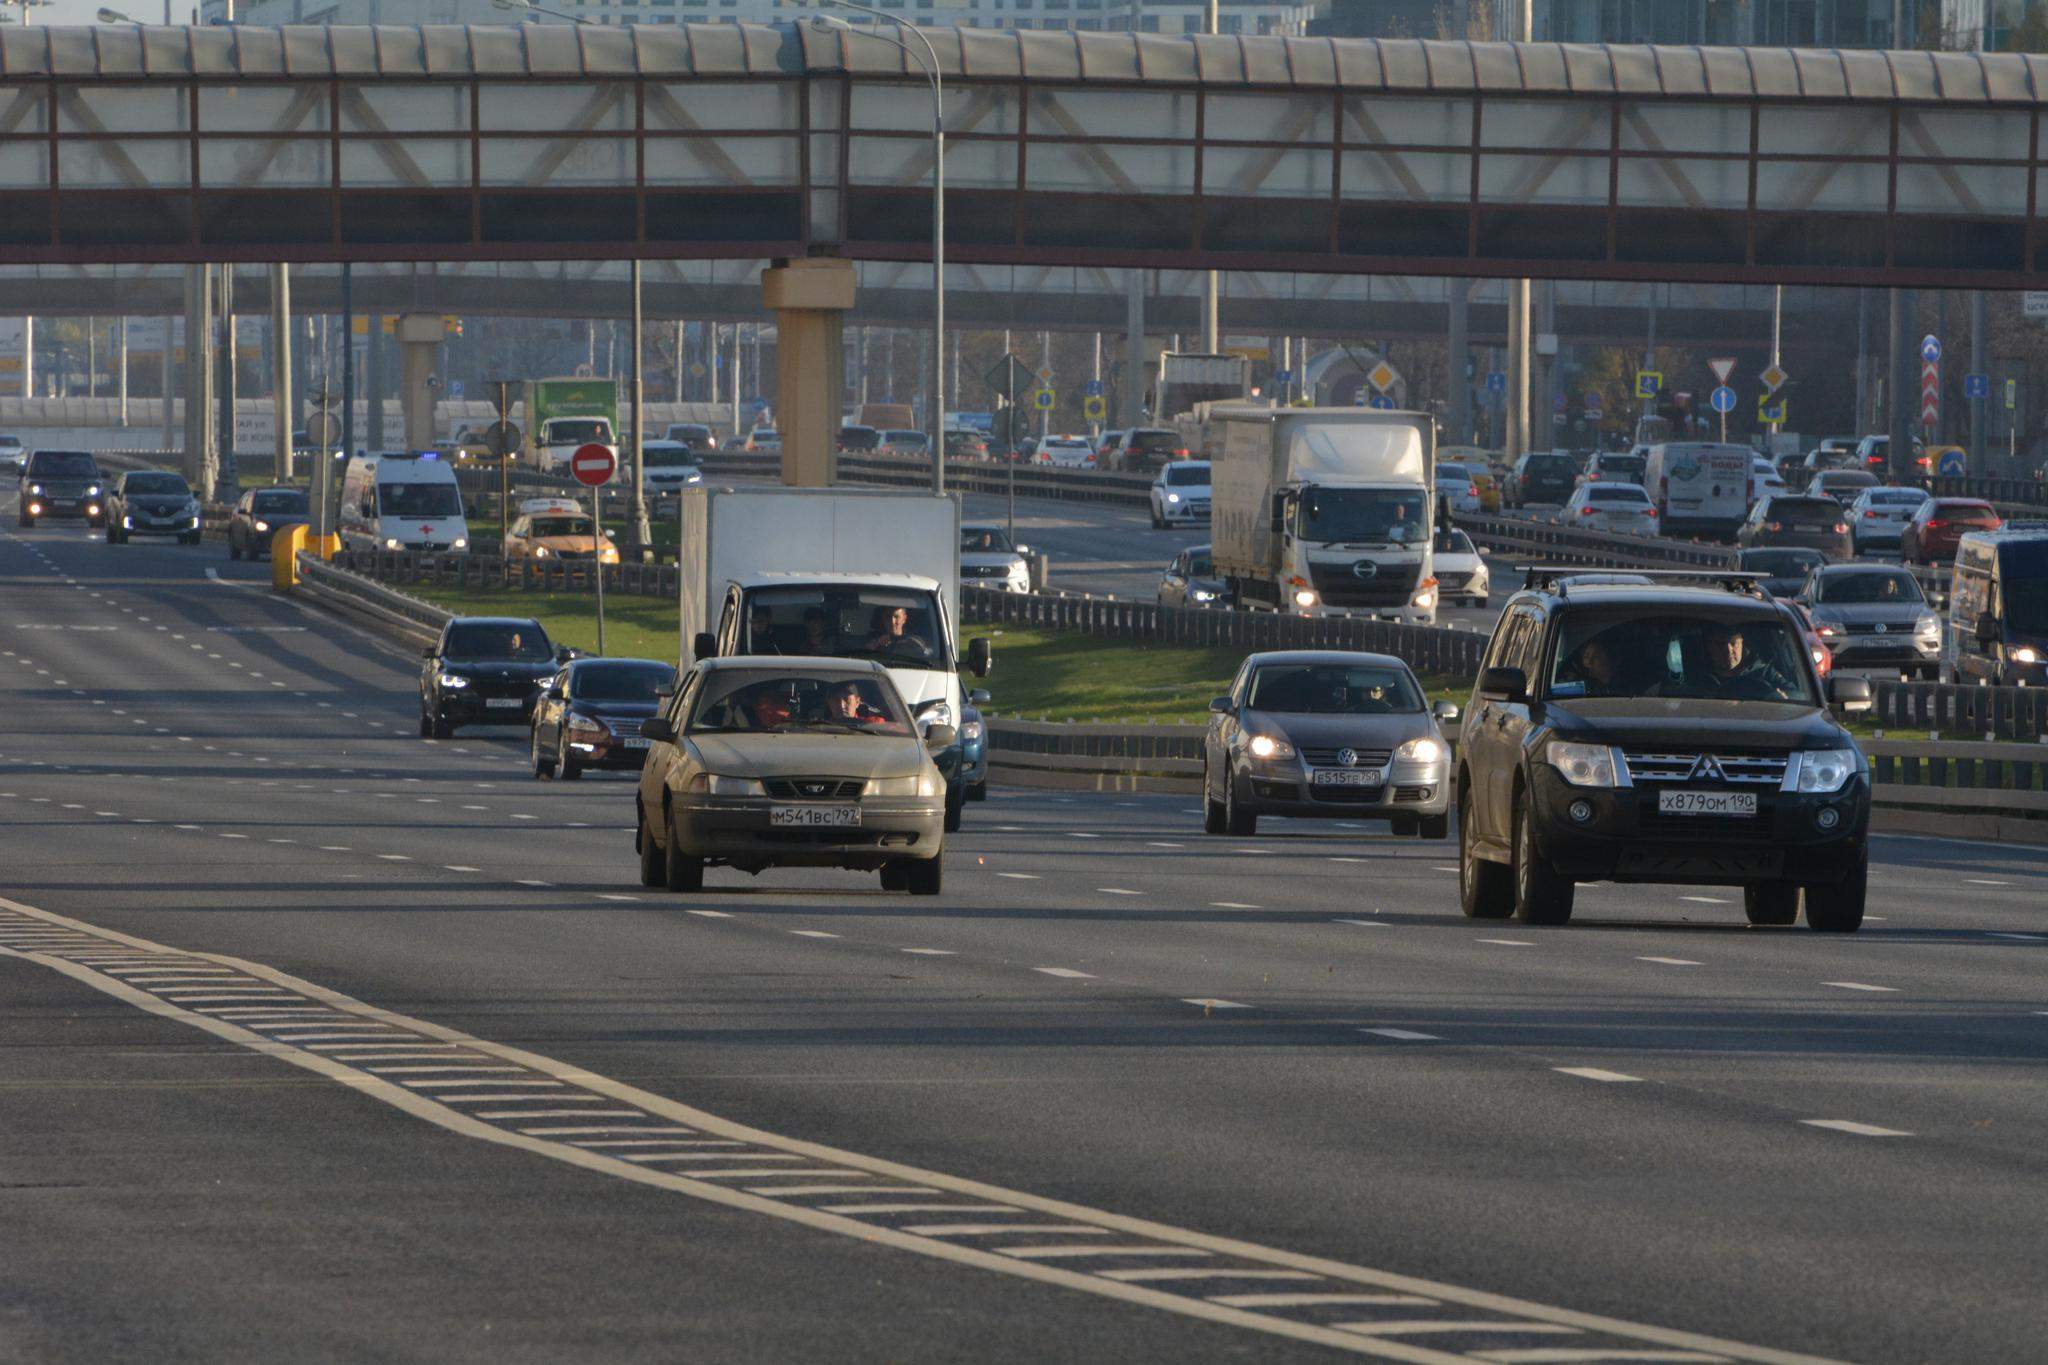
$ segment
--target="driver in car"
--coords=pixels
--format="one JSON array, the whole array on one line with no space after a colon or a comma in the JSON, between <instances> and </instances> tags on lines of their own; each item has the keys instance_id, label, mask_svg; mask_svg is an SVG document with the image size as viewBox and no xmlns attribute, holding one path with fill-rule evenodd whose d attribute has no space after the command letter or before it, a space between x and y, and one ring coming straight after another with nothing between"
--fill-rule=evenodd
<instances>
[{"instance_id":1,"label":"driver in car","mask_svg":"<svg viewBox=\"0 0 2048 1365\"><path fill-rule=\"evenodd\" d=\"M900 606L893 608L878 608L875 614L874 630L867 642L867 648L873 650L889 650L908 642L921 650L925 647L922 639L907 630L909 619L909 609Z\"/></svg>"},{"instance_id":2,"label":"driver in car","mask_svg":"<svg viewBox=\"0 0 2048 1365\"><path fill-rule=\"evenodd\" d=\"M1741 700L1788 700L1792 694L1788 681L1762 660L1746 654L1745 641L1740 627L1731 623L1711 623L1703 631L1702 644L1707 670L1704 676L1690 679L1690 694L1710 699Z\"/></svg>"},{"instance_id":3,"label":"driver in car","mask_svg":"<svg viewBox=\"0 0 2048 1365\"><path fill-rule=\"evenodd\" d=\"M827 720L867 725L883 724L888 720L886 715L870 706L859 683L850 680L835 687L827 697L826 716Z\"/></svg>"}]
</instances>

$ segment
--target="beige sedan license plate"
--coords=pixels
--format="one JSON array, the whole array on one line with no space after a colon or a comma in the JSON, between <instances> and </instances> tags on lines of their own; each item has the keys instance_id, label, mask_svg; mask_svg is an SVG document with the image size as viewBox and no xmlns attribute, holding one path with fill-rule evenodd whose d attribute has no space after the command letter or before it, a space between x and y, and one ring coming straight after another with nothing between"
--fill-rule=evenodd
<instances>
[{"instance_id":1,"label":"beige sedan license plate","mask_svg":"<svg viewBox=\"0 0 2048 1365\"><path fill-rule=\"evenodd\" d=\"M1658 810L1660 814L1714 816L1753 816L1757 814L1757 798L1754 793L1666 790L1658 794Z\"/></svg>"},{"instance_id":2,"label":"beige sedan license plate","mask_svg":"<svg viewBox=\"0 0 2048 1365\"><path fill-rule=\"evenodd\" d=\"M1312 786L1327 786L1375 787L1383 784L1383 774L1378 770L1338 769L1318 769L1311 774Z\"/></svg>"},{"instance_id":3,"label":"beige sedan license plate","mask_svg":"<svg viewBox=\"0 0 2048 1365\"><path fill-rule=\"evenodd\" d=\"M770 826L809 828L858 827L861 823L861 809L857 806L771 806L769 814Z\"/></svg>"}]
</instances>

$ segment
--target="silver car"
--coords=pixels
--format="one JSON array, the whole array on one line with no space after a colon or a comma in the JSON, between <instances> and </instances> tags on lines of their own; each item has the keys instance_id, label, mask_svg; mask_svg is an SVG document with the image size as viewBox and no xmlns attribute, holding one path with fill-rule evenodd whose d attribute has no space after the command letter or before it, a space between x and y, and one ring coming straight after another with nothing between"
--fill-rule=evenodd
<instances>
[{"instance_id":1,"label":"silver car","mask_svg":"<svg viewBox=\"0 0 2048 1365\"><path fill-rule=\"evenodd\" d=\"M879 872L883 888L936 896L941 888L946 781L931 755L958 738L950 725L919 727L881 665L870 661L778 656L737 656L704 661L667 697L659 715L640 726L651 745L638 788L636 841L642 886L701 891L707 865L722 865L753 874L772 866L833 867Z\"/></svg>"},{"instance_id":2,"label":"silver car","mask_svg":"<svg viewBox=\"0 0 2048 1365\"><path fill-rule=\"evenodd\" d=\"M1579 485L1555 517L1557 524L1571 528L1654 536L1658 530L1657 509L1641 484L1603 481Z\"/></svg>"},{"instance_id":3,"label":"silver car","mask_svg":"<svg viewBox=\"0 0 2048 1365\"><path fill-rule=\"evenodd\" d=\"M1849 523L1852 547L1857 556L1876 548L1898 551L1904 526L1930 494L1919 488L1893 486L1865 487L1849 507Z\"/></svg>"},{"instance_id":4,"label":"silver car","mask_svg":"<svg viewBox=\"0 0 2048 1365\"><path fill-rule=\"evenodd\" d=\"M1392 832L1442 840L1448 836L1449 750L1437 722L1457 718L1457 706L1447 701L1428 707L1422 688L1406 663L1391 656L1347 651L1286 651L1252 654L1239 669L1230 694L1213 701L1203 754L1204 828L1210 834L1251 835L1261 815L1390 822Z\"/></svg>"},{"instance_id":5,"label":"silver car","mask_svg":"<svg viewBox=\"0 0 2048 1365\"><path fill-rule=\"evenodd\" d=\"M1918 580L1905 569L1871 564L1829 564L1813 570L1795 601L1809 610L1818 636L1829 650L1836 668L1872 668L1932 679L1939 675L1942 641L1941 620L1926 601Z\"/></svg>"}]
</instances>

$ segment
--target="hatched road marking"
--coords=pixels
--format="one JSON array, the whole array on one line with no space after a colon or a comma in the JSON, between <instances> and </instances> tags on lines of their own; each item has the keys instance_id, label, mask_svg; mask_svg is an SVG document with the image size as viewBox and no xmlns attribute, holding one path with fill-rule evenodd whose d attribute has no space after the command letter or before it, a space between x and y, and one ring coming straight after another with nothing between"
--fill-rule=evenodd
<instances>
[{"instance_id":1,"label":"hatched road marking","mask_svg":"<svg viewBox=\"0 0 2048 1365\"><path fill-rule=\"evenodd\" d=\"M51 969L114 999L318 1076L456 1135L523 1151L595 1173L873 1245L1267 1335L1329 1346L1374 1358L1443 1365L1475 1357L1395 1338L1428 1334L1485 1335L1493 1360L1535 1360L1545 1338L1572 1335L1583 1359L1625 1359L1648 1348L1690 1353L1691 1359L1819 1365L1813 1357L1594 1315L1213 1235L1002 1188L752 1128L557 1060L385 1010L251 961L168 947L0 897L0 954ZM396 1036L377 1041L446 1047L530 1074L543 1093L468 1094L460 1102L516 1101L534 1107L498 1110L450 1107L458 1100L394 1081L377 1062L322 1053L283 1038L311 1027L379 1028ZM827 1194L959 1201L963 1216L1008 1228L1027 1218L1044 1218L1114 1240L1020 1246L974 1243L1009 1232L968 1233L948 1224L942 1238L806 1201ZM289 1022L265 1010L228 1017L132 980L179 968L225 969L247 984L293 1003ZM1315 1304L1276 1301L1227 1304L1233 1285L1285 1279L1305 1293L1371 1291L1344 1303L1388 1313L1340 1323L1316 1320ZM604 1119L604 1135L521 1130L512 1121L559 1116L584 1121ZM630 1160L589 1143L618 1141L618 1134L674 1139L675 1152L633 1150ZM718 1151L685 1150L708 1140L722 1144ZM776 1181L739 1188L718 1181ZM681 1171L658 1167L693 1158Z\"/></svg>"}]
</instances>

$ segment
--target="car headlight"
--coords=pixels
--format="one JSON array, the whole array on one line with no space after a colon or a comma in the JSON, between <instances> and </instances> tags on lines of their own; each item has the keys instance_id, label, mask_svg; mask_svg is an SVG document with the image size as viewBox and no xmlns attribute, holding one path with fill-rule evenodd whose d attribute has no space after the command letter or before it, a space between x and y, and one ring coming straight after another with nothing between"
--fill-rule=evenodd
<instances>
[{"instance_id":1,"label":"car headlight","mask_svg":"<svg viewBox=\"0 0 2048 1365\"><path fill-rule=\"evenodd\" d=\"M1916 633L1925 636L1938 634L1940 627L1939 618L1932 613L1921 616L1916 624Z\"/></svg>"},{"instance_id":2,"label":"car headlight","mask_svg":"<svg viewBox=\"0 0 2048 1365\"><path fill-rule=\"evenodd\" d=\"M757 797L765 794L765 788L760 780L746 777L712 774L699 774L691 783L691 790L719 797Z\"/></svg>"},{"instance_id":3,"label":"car headlight","mask_svg":"<svg viewBox=\"0 0 2048 1365\"><path fill-rule=\"evenodd\" d=\"M86 496L91 497L99 496L101 490L98 485L90 485L86 490Z\"/></svg>"},{"instance_id":4,"label":"car headlight","mask_svg":"<svg viewBox=\"0 0 2048 1365\"><path fill-rule=\"evenodd\" d=\"M863 795L882 797L930 797L938 795L939 776L935 769L909 776L871 779L863 787Z\"/></svg>"},{"instance_id":5,"label":"car headlight","mask_svg":"<svg viewBox=\"0 0 2048 1365\"><path fill-rule=\"evenodd\" d=\"M978 719L971 719L964 722L959 728L960 738L964 741L977 741L982 739L985 731L984 722Z\"/></svg>"},{"instance_id":6,"label":"car headlight","mask_svg":"<svg viewBox=\"0 0 2048 1365\"><path fill-rule=\"evenodd\" d=\"M1248 745L1249 752L1255 757L1261 759L1292 758L1295 753L1294 747L1285 739L1263 734L1252 736Z\"/></svg>"},{"instance_id":7,"label":"car headlight","mask_svg":"<svg viewBox=\"0 0 2048 1365\"><path fill-rule=\"evenodd\" d=\"M1859 764L1859 754L1853 749L1802 751L1795 755L1796 771L1788 776L1787 787L1795 792L1824 794L1838 791L1856 774Z\"/></svg>"},{"instance_id":8,"label":"car headlight","mask_svg":"<svg viewBox=\"0 0 2048 1365\"><path fill-rule=\"evenodd\" d=\"M600 737L608 733L606 727L590 718L572 713L568 718L566 727L569 733Z\"/></svg>"},{"instance_id":9,"label":"car headlight","mask_svg":"<svg viewBox=\"0 0 2048 1365\"><path fill-rule=\"evenodd\" d=\"M1547 747L1546 758L1569 784L1582 787L1611 788L1617 785L1615 762L1612 747L1603 745L1569 742L1553 742Z\"/></svg>"},{"instance_id":10,"label":"car headlight","mask_svg":"<svg viewBox=\"0 0 2048 1365\"><path fill-rule=\"evenodd\" d=\"M1165 500L1169 503L1179 503L1181 500L1180 495L1173 493L1166 493Z\"/></svg>"},{"instance_id":11,"label":"car headlight","mask_svg":"<svg viewBox=\"0 0 2048 1365\"><path fill-rule=\"evenodd\" d=\"M1299 608L1306 609L1314 607L1319 599L1314 591L1303 587L1295 592L1293 598L1295 605Z\"/></svg>"},{"instance_id":12,"label":"car headlight","mask_svg":"<svg viewBox=\"0 0 2048 1365\"><path fill-rule=\"evenodd\" d=\"M254 529L258 532L266 532L270 530L269 524L265 521L259 519L254 522Z\"/></svg>"},{"instance_id":13,"label":"car headlight","mask_svg":"<svg viewBox=\"0 0 2048 1365\"><path fill-rule=\"evenodd\" d=\"M33 483L29 485L29 492L33 495L42 495L43 489L40 484Z\"/></svg>"},{"instance_id":14,"label":"car headlight","mask_svg":"<svg viewBox=\"0 0 2048 1365\"><path fill-rule=\"evenodd\" d=\"M384 543L384 548L391 551L396 551L401 548L399 540L395 538L387 538Z\"/></svg>"},{"instance_id":15,"label":"car headlight","mask_svg":"<svg viewBox=\"0 0 2048 1365\"><path fill-rule=\"evenodd\" d=\"M2041 656L2038 650L2030 646L2020 646L2008 650L2008 657L2011 661L2026 664L2033 664L2039 662Z\"/></svg>"},{"instance_id":16,"label":"car headlight","mask_svg":"<svg viewBox=\"0 0 2048 1365\"><path fill-rule=\"evenodd\" d=\"M1422 736L1409 739L1400 745L1395 752L1395 759L1431 763L1443 757L1444 750L1440 742L1432 737Z\"/></svg>"},{"instance_id":17,"label":"car headlight","mask_svg":"<svg viewBox=\"0 0 2048 1365\"><path fill-rule=\"evenodd\" d=\"M466 538L457 537L452 543L452 548L458 550L462 550L467 548L467 542Z\"/></svg>"},{"instance_id":18,"label":"car headlight","mask_svg":"<svg viewBox=\"0 0 2048 1365\"><path fill-rule=\"evenodd\" d=\"M1218 592L1202 589L1191 589L1189 595L1191 600L1198 602L1208 602L1216 600L1219 596Z\"/></svg>"},{"instance_id":19,"label":"car headlight","mask_svg":"<svg viewBox=\"0 0 2048 1365\"><path fill-rule=\"evenodd\" d=\"M1437 599L1437 592L1433 580L1428 585L1423 587L1416 592L1411 600L1414 607L1424 610L1432 609L1436 605Z\"/></svg>"},{"instance_id":20,"label":"car headlight","mask_svg":"<svg viewBox=\"0 0 2048 1365\"><path fill-rule=\"evenodd\" d=\"M533 552L535 559L543 559L549 557L550 552L546 546L535 546Z\"/></svg>"},{"instance_id":21,"label":"car headlight","mask_svg":"<svg viewBox=\"0 0 2048 1365\"><path fill-rule=\"evenodd\" d=\"M928 729L932 726L941 725L951 726L953 722L953 712L949 701L940 701L919 713L917 718L922 728Z\"/></svg>"},{"instance_id":22,"label":"car headlight","mask_svg":"<svg viewBox=\"0 0 2048 1365\"><path fill-rule=\"evenodd\" d=\"M124 529L132 529L134 524L131 516L124 515L122 520Z\"/></svg>"},{"instance_id":23,"label":"car headlight","mask_svg":"<svg viewBox=\"0 0 2048 1365\"><path fill-rule=\"evenodd\" d=\"M437 675L437 681L441 687L451 689L462 689L470 685L467 677L443 671Z\"/></svg>"}]
</instances>

